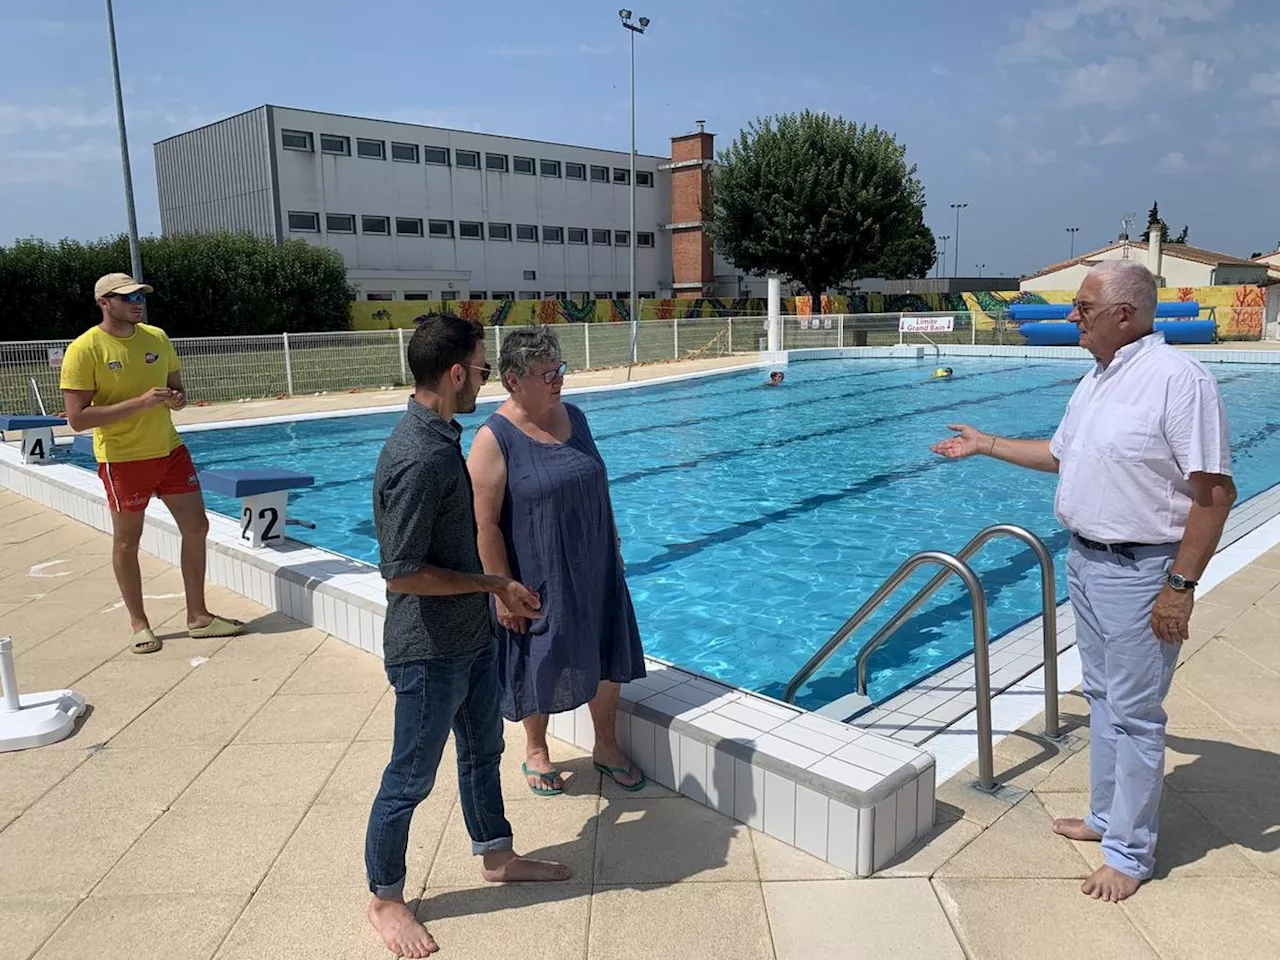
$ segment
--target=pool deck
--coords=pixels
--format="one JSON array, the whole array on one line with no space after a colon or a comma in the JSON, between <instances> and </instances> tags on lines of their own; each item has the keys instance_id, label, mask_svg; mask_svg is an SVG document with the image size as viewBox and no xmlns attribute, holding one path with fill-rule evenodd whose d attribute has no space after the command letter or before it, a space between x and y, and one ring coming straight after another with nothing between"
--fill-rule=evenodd
<instances>
[{"instance_id":1,"label":"pool deck","mask_svg":"<svg viewBox=\"0 0 1280 960\"><path fill-rule=\"evenodd\" d=\"M455 774L446 760L437 789L416 816L409 861L413 890L447 957L734 958L1074 958L1097 955L1230 960L1280 956L1280 646L1280 549L1270 551L1211 591L1200 604L1169 702L1171 733L1159 878L1121 906L1098 905L1076 891L1099 851L1051 835L1050 818L1084 811L1088 734L1078 693L1062 698L1070 740L1062 747L1037 738L1035 721L996 746L996 770L1007 789L997 798L971 791L968 770L938 787L939 822L925 841L870 880L861 880L659 786L628 797L596 775L582 752L560 745L555 754L572 778L567 796L543 801L526 793L519 772L521 733L509 727L503 784L521 848L572 863L575 881L553 887L492 887L478 881L458 812ZM388 751L392 704L378 659L217 586L209 589L213 609L251 622L254 633L226 642L183 638L179 572L144 553L145 594L166 650L148 658L129 653L105 535L5 489L0 492L0 619L15 641L19 682L27 692L73 685L94 707L72 738L48 748L0 755L0 938L5 960L68 958L351 958L388 956L365 927L362 840L367 809Z\"/></svg>"},{"instance_id":2,"label":"pool deck","mask_svg":"<svg viewBox=\"0 0 1280 960\"><path fill-rule=\"evenodd\" d=\"M408 863L422 913L448 957L740 958L1075 958L1094 955L1231 960L1280 956L1280 650L1280 547L1260 553L1202 598L1168 704L1171 731L1159 877L1120 907L1098 904L1077 893L1080 879L1096 865L1098 848L1057 838L1048 829L1051 817L1078 814L1086 801L1088 732L1078 692L1061 698L1066 741L1044 741L1035 718L996 745L997 797L973 791L971 766L937 786L937 824L920 843L865 881L658 785L627 796L593 771L583 750L560 744L555 755L572 779L565 798L534 799L519 776L522 734L509 726L503 788L521 849L571 862L575 880L553 887L483 885L467 852L449 751L435 794L418 810ZM62 744L0 757L0 957L200 958L387 957L364 923L363 826L389 746L392 702L378 658L222 587L209 587L213 609L252 622L254 634L228 641L192 641L183 637L179 572L156 555L141 555L149 610L167 647L152 658L131 655L110 565L108 536L0 487L0 635L14 635L19 683L28 692L73 685L93 706L75 734ZM182 415L188 424L402 405L405 390L195 407ZM762 361L755 356L635 368L635 380L703 372ZM571 377L570 387L617 383L618 370Z\"/></svg>"}]
</instances>

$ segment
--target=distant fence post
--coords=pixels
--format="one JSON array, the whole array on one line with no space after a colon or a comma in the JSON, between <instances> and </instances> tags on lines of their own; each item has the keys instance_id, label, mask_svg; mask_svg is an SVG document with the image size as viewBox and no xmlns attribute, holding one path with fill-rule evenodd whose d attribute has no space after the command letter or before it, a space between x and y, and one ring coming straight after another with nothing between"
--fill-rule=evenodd
<instances>
[{"instance_id":1,"label":"distant fence post","mask_svg":"<svg viewBox=\"0 0 1280 960\"><path fill-rule=\"evenodd\" d=\"M679 332L678 330L679 318L674 316L673 321L673 360L678 360L680 355L679 342Z\"/></svg>"},{"instance_id":2,"label":"distant fence post","mask_svg":"<svg viewBox=\"0 0 1280 960\"><path fill-rule=\"evenodd\" d=\"M294 394L293 376L291 362L291 355L289 343L289 334L285 331L282 335L285 371L286 387L286 393L291 396Z\"/></svg>"},{"instance_id":3,"label":"distant fence post","mask_svg":"<svg viewBox=\"0 0 1280 960\"><path fill-rule=\"evenodd\" d=\"M976 345L976 329L977 317L975 313L971 312L969 316L971 329L971 345Z\"/></svg>"},{"instance_id":4,"label":"distant fence post","mask_svg":"<svg viewBox=\"0 0 1280 960\"><path fill-rule=\"evenodd\" d=\"M583 329L585 362L585 368L590 370L591 364L590 328L591 324L585 321L582 325Z\"/></svg>"},{"instance_id":5,"label":"distant fence post","mask_svg":"<svg viewBox=\"0 0 1280 960\"><path fill-rule=\"evenodd\" d=\"M727 347L728 351L728 355L732 355L734 351L733 348L733 319L731 316L728 320Z\"/></svg>"},{"instance_id":6,"label":"distant fence post","mask_svg":"<svg viewBox=\"0 0 1280 960\"><path fill-rule=\"evenodd\" d=\"M838 348L844 348L844 335L845 315L841 314L838 318Z\"/></svg>"},{"instance_id":7,"label":"distant fence post","mask_svg":"<svg viewBox=\"0 0 1280 960\"><path fill-rule=\"evenodd\" d=\"M405 342L404 331L404 327L397 327L397 338L401 384L408 385L408 379L406 366L407 360L407 350Z\"/></svg>"}]
</instances>

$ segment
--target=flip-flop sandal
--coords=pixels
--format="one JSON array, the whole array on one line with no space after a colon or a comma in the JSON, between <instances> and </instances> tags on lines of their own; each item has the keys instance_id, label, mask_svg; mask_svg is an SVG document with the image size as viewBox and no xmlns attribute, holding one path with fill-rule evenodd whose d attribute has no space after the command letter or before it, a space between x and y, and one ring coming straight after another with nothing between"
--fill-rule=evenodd
<instances>
[{"instance_id":1,"label":"flip-flop sandal","mask_svg":"<svg viewBox=\"0 0 1280 960\"><path fill-rule=\"evenodd\" d=\"M629 792L637 792L646 786L648 780L643 773L633 762L627 767L612 767L599 762L594 762L595 769L612 780L622 789ZM624 783L619 779L619 775L630 777L638 775L639 779L633 784Z\"/></svg>"},{"instance_id":2,"label":"flip-flop sandal","mask_svg":"<svg viewBox=\"0 0 1280 960\"><path fill-rule=\"evenodd\" d=\"M245 628L241 622L225 618L214 616L210 623L204 627L192 628L188 629L188 636L193 639L213 639L231 637L241 634Z\"/></svg>"},{"instance_id":3,"label":"flip-flop sandal","mask_svg":"<svg viewBox=\"0 0 1280 960\"><path fill-rule=\"evenodd\" d=\"M554 770L547 772L534 771L529 769L526 763L522 763L521 768L522 772L526 778L536 778L541 783L553 783L561 776L560 771ZM529 783L529 788L533 794L542 797L550 797L559 796L564 793L564 788L537 786Z\"/></svg>"},{"instance_id":4,"label":"flip-flop sandal","mask_svg":"<svg viewBox=\"0 0 1280 960\"><path fill-rule=\"evenodd\" d=\"M157 638L150 627L133 634L131 649L133 653L141 655L155 653L162 649L163 642Z\"/></svg>"}]
</instances>

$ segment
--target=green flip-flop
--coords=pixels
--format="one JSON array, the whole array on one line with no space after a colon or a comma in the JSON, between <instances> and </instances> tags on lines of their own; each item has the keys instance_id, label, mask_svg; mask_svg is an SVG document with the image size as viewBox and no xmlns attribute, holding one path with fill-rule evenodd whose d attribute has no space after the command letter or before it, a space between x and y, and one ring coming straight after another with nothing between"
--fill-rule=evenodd
<instances>
[{"instance_id":1,"label":"green flip-flop","mask_svg":"<svg viewBox=\"0 0 1280 960\"><path fill-rule=\"evenodd\" d=\"M244 629L243 623L229 618L220 617L215 615L209 624L202 627L188 629L188 636L193 639L216 639L232 637L243 633Z\"/></svg>"},{"instance_id":2,"label":"green flip-flop","mask_svg":"<svg viewBox=\"0 0 1280 960\"><path fill-rule=\"evenodd\" d=\"M526 778L536 777L540 783L553 783L561 776L560 771L552 770L548 772L532 771L528 768L527 763L522 763L521 768L522 772ZM532 793L541 797L554 797L564 794L564 788L537 786L529 784L529 788Z\"/></svg>"},{"instance_id":3,"label":"green flip-flop","mask_svg":"<svg viewBox=\"0 0 1280 960\"><path fill-rule=\"evenodd\" d=\"M627 767L612 767L599 762L594 762L595 769L612 780L622 789L629 792L637 792L647 785L647 778L633 762ZM640 776L634 784L628 784L619 780L619 775L628 776Z\"/></svg>"}]
</instances>

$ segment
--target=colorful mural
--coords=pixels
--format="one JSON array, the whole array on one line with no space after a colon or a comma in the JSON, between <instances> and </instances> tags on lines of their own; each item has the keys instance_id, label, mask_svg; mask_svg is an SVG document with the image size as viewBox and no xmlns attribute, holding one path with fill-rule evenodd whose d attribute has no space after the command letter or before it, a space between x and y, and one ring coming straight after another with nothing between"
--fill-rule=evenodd
<instances>
[{"instance_id":1,"label":"colorful mural","mask_svg":"<svg viewBox=\"0 0 1280 960\"><path fill-rule=\"evenodd\" d=\"M450 312L491 325L628 322L630 316L626 300L556 300L484 301L358 301L352 304L352 326L357 330L412 328L416 317L428 312ZM978 329L991 329L1012 303L1062 304L1072 301L1075 290L1053 291L987 291L946 294L935 293L890 295L872 293L849 296L823 296L820 313L845 315L944 312L952 311L976 314ZM1265 289L1254 285L1166 288L1159 291L1161 301L1197 301L1201 308L1201 319L1215 318L1220 338L1260 338L1265 307ZM742 317L767 315L767 303L764 299L702 298L644 301L641 312L642 320L702 317ZM814 312L811 297L795 297L782 299L783 314L807 316Z\"/></svg>"}]
</instances>

